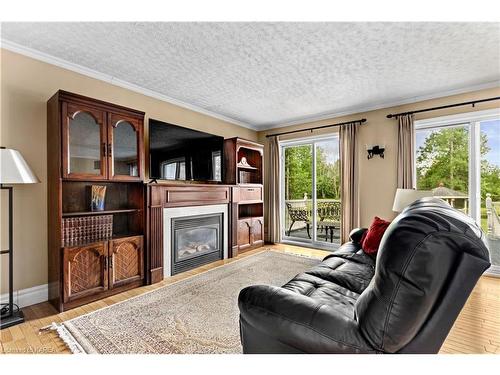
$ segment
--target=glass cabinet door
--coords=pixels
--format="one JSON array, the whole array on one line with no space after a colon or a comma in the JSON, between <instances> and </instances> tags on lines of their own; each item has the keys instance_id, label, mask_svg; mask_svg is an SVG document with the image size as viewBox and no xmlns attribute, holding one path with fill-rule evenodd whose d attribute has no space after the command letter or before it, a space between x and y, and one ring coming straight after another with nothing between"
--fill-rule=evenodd
<instances>
[{"instance_id":1,"label":"glass cabinet door","mask_svg":"<svg viewBox=\"0 0 500 375\"><path fill-rule=\"evenodd\" d=\"M63 135L63 177L68 178L99 179L106 178L107 173L106 154L106 129L104 125L105 117L104 112L90 108L69 103L63 103L63 114L64 118Z\"/></svg>"},{"instance_id":2,"label":"glass cabinet door","mask_svg":"<svg viewBox=\"0 0 500 375\"><path fill-rule=\"evenodd\" d=\"M109 123L108 136L108 150L110 166L110 179L121 180L138 180L142 179L142 163L141 156L142 138L140 120L115 114L109 114L108 123Z\"/></svg>"}]
</instances>

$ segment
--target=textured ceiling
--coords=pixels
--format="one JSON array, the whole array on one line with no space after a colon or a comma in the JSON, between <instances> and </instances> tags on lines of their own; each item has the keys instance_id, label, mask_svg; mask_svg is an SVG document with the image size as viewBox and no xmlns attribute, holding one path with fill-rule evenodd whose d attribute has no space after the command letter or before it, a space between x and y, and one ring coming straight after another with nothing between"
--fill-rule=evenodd
<instances>
[{"instance_id":1,"label":"textured ceiling","mask_svg":"<svg viewBox=\"0 0 500 375\"><path fill-rule=\"evenodd\" d=\"M248 124L256 128L264 128L324 114L342 112L488 83L500 79L500 23L2 23L2 39L22 45L114 77L184 102Z\"/></svg>"}]
</instances>

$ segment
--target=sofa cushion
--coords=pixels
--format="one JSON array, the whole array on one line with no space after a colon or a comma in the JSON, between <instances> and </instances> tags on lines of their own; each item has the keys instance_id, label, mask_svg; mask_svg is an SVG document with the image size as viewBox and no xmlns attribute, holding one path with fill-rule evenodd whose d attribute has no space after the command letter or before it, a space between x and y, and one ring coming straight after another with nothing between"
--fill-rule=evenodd
<instances>
[{"instance_id":1,"label":"sofa cushion","mask_svg":"<svg viewBox=\"0 0 500 375\"><path fill-rule=\"evenodd\" d=\"M374 260L361 252L349 255L343 254L333 254L329 256L321 263L306 272L308 274L330 282L334 283L355 293L360 294L365 290L373 276L374 272Z\"/></svg>"},{"instance_id":2,"label":"sofa cushion","mask_svg":"<svg viewBox=\"0 0 500 375\"><path fill-rule=\"evenodd\" d=\"M320 304L336 308L341 313L351 318L353 317L354 306L355 302L359 296L359 294L332 282L323 279L306 273L302 273L293 278L293 279L283 286L283 288L308 297Z\"/></svg>"},{"instance_id":3,"label":"sofa cushion","mask_svg":"<svg viewBox=\"0 0 500 375\"><path fill-rule=\"evenodd\" d=\"M370 257L363 253L358 244L348 243L341 247L338 251L327 256L321 263L309 270L296 276L282 287L285 289L309 297L319 304L336 308L341 313L350 318L354 318L354 305L360 294L365 290L374 274L374 260Z\"/></svg>"}]
</instances>

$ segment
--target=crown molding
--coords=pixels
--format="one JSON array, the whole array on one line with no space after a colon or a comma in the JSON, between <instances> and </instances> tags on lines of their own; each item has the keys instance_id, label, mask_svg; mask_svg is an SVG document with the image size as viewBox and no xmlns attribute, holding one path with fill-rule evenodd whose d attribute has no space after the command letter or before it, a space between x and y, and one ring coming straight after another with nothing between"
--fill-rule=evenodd
<instances>
[{"instance_id":1,"label":"crown molding","mask_svg":"<svg viewBox=\"0 0 500 375\"><path fill-rule=\"evenodd\" d=\"M352 107L344 111L333 112L305 117L283 123L272 123L256 126L259 131L264 131L296 125L300 125L318 121L333 119L345 116L393 107L420 102L427 100L435 99L481 90L498 87L500 87L500 80L489 82L440 92L432 94L407 98L396 101L391 101L375 103L367 105Z\"/></svg>"},{"instance_id":2,"label":"crown molding","mask_svg":"<svg viewBox=\"0 0 500 375\"><path fill-rule=\"evenodd\" d=\"M264 131L325 120L371 111L399 106L454 95L496 87L500 87L500 80L454 89L439 92L421 96L410 97L395 101L380 102L359 106L351 107L343 111L330 112L298 118L294 120L283 122L276 122L258 125L246 123L226 116L179 100L160 93L94 70L16 43L2 38L0 41L0 47L13 52L38 60L120 87L205 115L236 125L256 131Z\"/></svg>"},{"instance_id":3,"label":"crown molding","mask_svg":"<svg viewBox=\"0 0 500 375\"><path fill-rule=\"evenodd\" d=\"M187 103L160 93L120 79L112 76L54 56L19 44L2 38L0 41L0 47L10 51L53 65L99 80L123 88L187 109L205 115L236 125L253 130L258 130L255 125L249 124L215 112L210 111L198 106Z\"/></svg>"}]
</instances>

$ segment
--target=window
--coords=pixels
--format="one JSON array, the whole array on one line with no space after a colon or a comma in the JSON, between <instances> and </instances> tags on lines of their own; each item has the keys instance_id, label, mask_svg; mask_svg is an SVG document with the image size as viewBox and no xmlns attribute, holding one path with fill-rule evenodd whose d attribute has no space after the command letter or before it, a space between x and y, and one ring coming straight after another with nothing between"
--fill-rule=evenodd
<instances>
[{"instance_id":1,"label":"window","mask_svg":"<svg viewBox=\"0 0 500 375\"><path fill-rule=\"evenodd\" d=\"M428 120L416 121L415 144L416 153L415 157L416 185L418 189L427 190L432 190L434 195L445 200L451 205L474 218L480 224L488 239L491 259L493 266L489 271L495 273L500 272L500 222L499 218L500 208L500 110L491 110L437 118Z\"/></svg>"}]
</instances>

